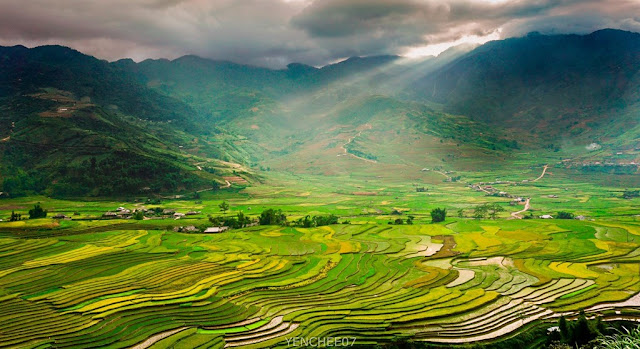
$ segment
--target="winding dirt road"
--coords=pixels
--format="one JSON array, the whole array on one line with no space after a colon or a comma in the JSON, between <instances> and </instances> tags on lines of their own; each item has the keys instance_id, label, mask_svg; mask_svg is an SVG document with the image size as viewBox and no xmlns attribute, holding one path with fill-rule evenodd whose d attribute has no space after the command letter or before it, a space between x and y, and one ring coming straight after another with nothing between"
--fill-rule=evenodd
<instances>
[{"instance_id":1,"label":"winding dirt road","mask_svg":"<svg viewBox=\"0 0 640 349\"><path fill-rule=\"evenodd\" d=\"M516 212L511 212L511 217L515 218L516 219L522 219L524 218L520 215L530 209L530 198L526 198L524 209ZM544 177L547 171L550 166L547 164L548 165L544 165L543 170L540 176L530 182L536 182Z\"/></svg>"},{"instance_id":2,"label":"winding dirt road","mask_svg":"<svg viewBox=\"0 0 640 349\"><path fill-rule=\"evenodd\" d=\"M356 135L348 139L348 141L342 145L341 145L340 149L341 148L343 152L342 154L338 154L337 156L351 156L358 159L369 162L373 163L377 163L377 161L360 157L347 151L346 146L353 142L353 140L361 135L364 130L360 130ZM369 124L365 124L366 130L371 130L373 126Z\"/></svg>"},{"instance_id":3,"label":"winding dirt road","mask_svg":"<svg viewBox=\"0 0 640 349\"><path fill-rule=\"evenodd\" d=\"M546 173L548 168L549 168L549 165L545 165L543 168L543 170L542 174L538 177L536 179L532 180L532 182L536 182L544 177Z\"/></svg>"},{"instance_id":4,"label":"winding dirt road","mask_svg":"<svg viewBox=\"0 0 640 349\"><path fill-rule=\"evenodd\" d=\"M220 187L220 189L224 188L228 188L232 185L231 184L228 180L225 180L226 184L225 185ZM204 189L198 190L196 192L200 193L202 192L209 191L213 190L213 188L208 188Z\"/></svg>"},{"instance_id":5,"label":"winding dirt road","mask_svg":"<svg viewBox=\"0 0 640 349\"><path fill-rule=\"evenodd\" d=\"M530 198L527 198L525 202L525 204L524 209L516 212L512 212L511 215L513 218L518 219L523 219L523 218L520 214L525 212L530 209Z\"/></svg>"},{"instance_id":6,"label":"winding dirt road","mask_svg":"<svg viewBox=\"0 0 640 349\"><path fill-rule=\"evenodd\" d=\"M446 180L451 180L451 177L445 173L441 171L434 170L434 172L436 172L446 177L448 179Z\"/></svg>"}]
</instances>

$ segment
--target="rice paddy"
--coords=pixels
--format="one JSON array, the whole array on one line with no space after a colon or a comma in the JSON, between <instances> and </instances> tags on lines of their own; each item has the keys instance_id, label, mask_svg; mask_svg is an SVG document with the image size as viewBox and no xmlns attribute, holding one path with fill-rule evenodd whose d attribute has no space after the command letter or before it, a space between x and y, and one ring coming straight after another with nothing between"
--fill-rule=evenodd
<instances>
[{"instance_id":1,"label":"rice paddy","mask_svg":"<svg viewBox=\"0 0 640 349\"><path fill-rule=\"evenodd\" d=\"M20 231L6 230L0 234L0 347L115 347L160 348L287 347L288 337L356 337L356 343L363 344L408 339L442 343L462 343L496 339L544 321L553 321L562 314L572 316L582 309L608 317L638 319L638 303L631 298L640 292L640 225L636 222L529 220L497 221L449 220L443 225L419 225L345 224L306 229L289 227L259 226L215 234L181 234L152 224L124 222L88 231L104 223L100 221L50 228L51 219L27 221Z\"/></svg>"}]
</instances>

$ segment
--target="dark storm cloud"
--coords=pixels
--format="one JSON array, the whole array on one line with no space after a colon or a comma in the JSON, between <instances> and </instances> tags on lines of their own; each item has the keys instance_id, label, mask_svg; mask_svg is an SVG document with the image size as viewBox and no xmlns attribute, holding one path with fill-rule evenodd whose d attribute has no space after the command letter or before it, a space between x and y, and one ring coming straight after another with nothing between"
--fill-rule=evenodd
<instances>
[{"instance_id":1,"label":"dark storm cloud","mask_svg":"<svg viewBox=\"0 0 640 349\"><path fill-rule=\"evenodd\" d=\"M521 35L534 30L553 33L579 32L583 33L607 27L640 31L640 2L635 0L328 0L123 0L97 1L74 0L0 0L0 45L23 44L28 46L56 43L70 46L84 52L111 60L129 56L138 60L150 57L175 57L185 54L194 54L206 57L274 67L297 61L318 65L346 56L401 53L412 47L452 41L468 35L484 36L501 30L502 36Z\"/></svg>"}]
</instances>

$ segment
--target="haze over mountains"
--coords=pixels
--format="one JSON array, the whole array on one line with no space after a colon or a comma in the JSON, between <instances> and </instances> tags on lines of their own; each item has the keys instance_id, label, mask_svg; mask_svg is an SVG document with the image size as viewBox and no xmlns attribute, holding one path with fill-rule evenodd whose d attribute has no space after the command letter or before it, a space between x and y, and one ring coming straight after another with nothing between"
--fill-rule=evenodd
<instances>
[{"instance_id":1,"label":"haze over mountains","mask_svg":"<svg viewBox=\"0 0 640 349\"><path fill-rule=\"evenodd\" d=\"M508 162L521 150L540 150L565 153L577 159L595 154L585 151L585 145L596 143L603 148L600 154L639 148L640 74L640 34L615 30L603 30L587 35L538 35L491 42L470 51L453 50L436 58L414 61L396 56L356 57L320 68L295 63L280 71L188 56L173 60L149 60L137 63L127 59L109 63L61 46L25 47L0 47L0 175L5 193L45 192L60 195L117 195L134 193L195 190L210 187L213 180L224 185L223 175L239 175L259 179L261 168L329 174L360 169L370 166L386 166L396 170L420 168L424 166L478 167L498 160ZM345 165L342 155L352 159Z\"/></svg>"}]
</instances>

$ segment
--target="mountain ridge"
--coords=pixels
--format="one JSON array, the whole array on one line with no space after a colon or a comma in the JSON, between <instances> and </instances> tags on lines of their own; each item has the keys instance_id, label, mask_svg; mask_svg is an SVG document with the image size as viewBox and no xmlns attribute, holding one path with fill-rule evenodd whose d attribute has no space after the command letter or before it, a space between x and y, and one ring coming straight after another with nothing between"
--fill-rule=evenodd
<instances>
[{"instance_id":1,"label":"mountain ridge","mask_svg":"<svg viewBox=\"0 0 640 349\"><path fill-rule=\"evenodd\" d=\"M506 161L519 149L570 150L574 155L584 151L584 145L598 143L610 149L638 148L638 112L640 108L640 34L604 29L588 35L532 35L490 42L470 50L453 48L440 56L417 61L395 56L354 57L318 68L298 63L276 70L187 55L173 60L151 59L137 63L128 58L109 63L62 46L52 45L29 49L23 46L0 47L0 180L13 192L33 190L77 194L79 190L54 183L108 183L107 177L84 178L87 161L98 154L61 146L67 141L86 149L94 143L106 144L105 159L124 158L124 180L94 194L129 192L152 186L154 191L200 190L230 171L219 163L234 162L253 168L276 166L287 170L305 170L301 158L319 157L312 170L350 171L334 161L337 155L357 154L349 158L376 160L397 170L402 166L421 167L425 161L455 169L460 159L474 157ZM171 168L178 186L169 185L161 173L135 167L149 159L148 168ZM54 151L43 157L31 150L54 145ZM414 153L414 148L424 146L437 151L432 154ZM23 184L30 176L45 184ZM21 153L34 161L20 160ZM413 154L407 158L400 155L402 151ZM208 163L206 170L196 163ZM377 144L383 138L389 145ZM365 134L353 141L353 135Z\"/></svg>"}]
</instances>

